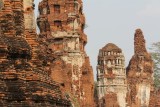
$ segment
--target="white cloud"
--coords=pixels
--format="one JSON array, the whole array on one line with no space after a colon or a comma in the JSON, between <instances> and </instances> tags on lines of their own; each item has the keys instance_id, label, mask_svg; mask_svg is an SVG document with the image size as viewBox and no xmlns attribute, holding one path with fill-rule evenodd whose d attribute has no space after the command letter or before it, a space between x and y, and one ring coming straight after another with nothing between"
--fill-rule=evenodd
<instances>
[{"instance_id":1,"label":"white cloud","mask_svg":"<svg viewBox=\"0 0 160 107\"><path fill-rule=\"evenodd\" d=\"M160 15L160 5L154 4L150 5L152 4L149 4L147 5L141 10L136 14L139 16L148 16L159 17Z\"/></svg>"}]
</instances>

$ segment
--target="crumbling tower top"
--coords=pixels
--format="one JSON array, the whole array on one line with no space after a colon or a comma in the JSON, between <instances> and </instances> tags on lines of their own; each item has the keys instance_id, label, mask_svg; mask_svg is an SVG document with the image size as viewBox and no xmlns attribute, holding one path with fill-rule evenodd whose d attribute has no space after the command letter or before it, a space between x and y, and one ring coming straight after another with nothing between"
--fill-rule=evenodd
<instances>
[{"instance_id":1,"label":"crumbling tower top","mask_svg":"<svg viewBox=\"0 0 160 107\"><path fill-rule=\"evenodd\" d=\"M146 46L145 45L145 41L143 33L141 29L136 29L134 37L134 48L135 54L142 54L147 53Z\"/></svg>"},{"instance_id":2,"label":"crumbling tower top","mask_svg":"<svg viewBox=\"0 0 160 107\"><path fill-rule=\"evenodd\" d=\"M107 51L122 52L122 51L119 47L112 43L109 43L105 45L102 49L102 50Z\"/></svg>"}]
</instances>

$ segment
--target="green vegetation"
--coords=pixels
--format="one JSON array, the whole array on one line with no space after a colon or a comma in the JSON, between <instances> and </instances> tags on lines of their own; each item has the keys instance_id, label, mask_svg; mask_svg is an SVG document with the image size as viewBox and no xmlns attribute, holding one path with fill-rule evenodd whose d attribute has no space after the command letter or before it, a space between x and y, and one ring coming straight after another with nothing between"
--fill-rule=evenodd
<instances>
[{"instance_id":1,"label":"green vegetation","mask_svg":"<svg viewBox=\"0 0 160 107\"><path fill-rule=\"evenodd\" d=\"M3 7L3 0L0 0L0 11Z\"/></svg>"},{"instance_id":2,"label":"green vegetation","mask_svg":"<svg viewBox=\"0 0 160 107\"><path fill-rule=\"evenodd\" d=\"M151 48L150 48L153 61L154 61L154 83L156 88L160 89L160 42L155 42L157 43L153 43Z\"/></svg>"}]
</instances>

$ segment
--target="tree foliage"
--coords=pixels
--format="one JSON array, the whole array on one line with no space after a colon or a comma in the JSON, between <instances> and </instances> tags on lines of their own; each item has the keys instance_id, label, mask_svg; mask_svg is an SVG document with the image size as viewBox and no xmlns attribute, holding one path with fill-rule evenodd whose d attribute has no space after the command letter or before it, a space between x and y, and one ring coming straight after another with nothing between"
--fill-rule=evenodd
<instances>
[{"instance_id":1,"label":"tree foliage","mask_svg":"<svg viewBox=\"0 0 160 107\"><path fill-rule=\"evenodd\" d=\"M153 61L154 61L154 83L156 88L160 88L160 42L155 42L157 43L153 43L151 48L150 48Z\"/></svg>"},{"instance_id":2,"label":"tree foliage","mask_svg":"<svg viewBox=\"0 0 160 107\"><path fill-rule=\"evenodd\" d=\"M3 7L3 0L0 0L0 11Z\"/></svg>"}]
</instances>

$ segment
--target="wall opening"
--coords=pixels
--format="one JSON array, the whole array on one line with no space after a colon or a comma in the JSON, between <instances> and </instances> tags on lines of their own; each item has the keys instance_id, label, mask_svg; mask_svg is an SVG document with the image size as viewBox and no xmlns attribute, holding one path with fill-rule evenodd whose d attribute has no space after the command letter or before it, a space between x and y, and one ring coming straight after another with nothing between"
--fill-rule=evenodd
<instances>
[{"instance_id":1,"label":"wall opening","mask_svg":"<svg viewBox=\"0 0 160 107\"><path fill-rule=\"evenodd\" d=\"M54 13L59 14L60 12L60 5L56 4L54 6Z\"/></svg>"}]
</instances>

